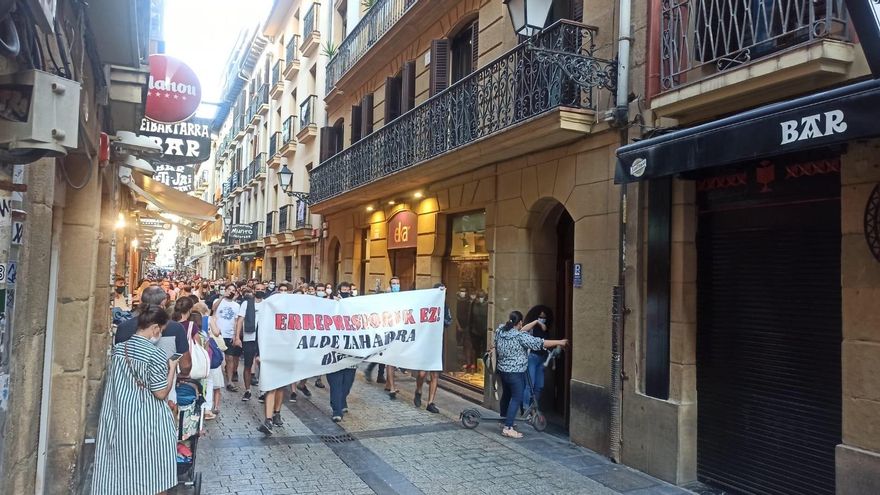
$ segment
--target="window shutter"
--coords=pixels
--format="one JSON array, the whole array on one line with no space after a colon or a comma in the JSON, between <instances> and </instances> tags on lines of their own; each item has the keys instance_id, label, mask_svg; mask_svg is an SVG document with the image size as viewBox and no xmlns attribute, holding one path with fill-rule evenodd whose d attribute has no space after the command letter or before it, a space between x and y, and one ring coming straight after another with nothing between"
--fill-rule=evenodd
<instances>
[{"instance_id":1,"label":"window shutter","mask_svg":"<svg viewBox=\"0 0 880 495\"><path fill-rule=\"evenodd\" d=\"M583 12L584 0L570 0L570 20L577 22L583 22Z\"/></svg>"},{"instance_id":2,"label":"window shutter","mask_svg":"<svg viewBox=\"0 0 880 495\"><path fill-rule=\"evenodd\" d=\"M374 118L373 114L374 106L374 95L371 93L364 96L361 103L361 118L362 126L360 135L362 139L373 132L373 124Z\"/></svg>"},{"instance_id":3,"label":"window shutter","mask_svg":"<svg viewBox=\"0 0 880 495\"><path fill-rule=\"evenodd\" d=\"M449 77L449 39L437 39L432 41L431 50L430 79L430 95L432 96L442 91L448 87Z\"/></svg>"},{"instance_id":4,"label":"window shutter","mask_svg":"<svg viewBox=\"0 0 880 495\"><path fill-rule=\"evenodd\" d=\"M353 105L351 112L351 144L355 143L361 139L361 133L363 128L362 117L362 107L359 105Z\"/></svg>"},{"instance_id":5,"label":"window shutter","mask_svg":"<svg viewBox=\"0 0 880 495\"><path fill-rule=\"evenodd\" d=\"M479 49L479 26L478 21L474 21L471 27L472 55L472 59L471 72L475 71L478 67Z\"/></svg>"},{"instance_id":6,"label":"window shutter","mask_svg":"<svg viewBox=\"0 0 880 495\"><path fill-rule=\"evenodd\" d=\"M325 126L320 129L320 162L326 161L329 157L333 155L333 150L336 144L334 128L329 126Z\"/></svg>"},{"instance_id":7,"label":"window shutter","mask_svg":"<svg viewBox=\"0 0 880 495\"><path fill-rule=\"evenodd\" d=\"M397 117L397 112L399 108L395 103L395 92L396 86L394 77L386 77L385 86L384 117L384 124L386 125Z\"/></svg>"},{"instance_id":8,"label":"window shutter","mask_svg":"<svg viewBox=\"0 0 880 495\"><path fill-rule=\"evenodd\" d=\"M415 107L415 80L416 76L415 63L414 61L407 61L403 66L401 78L402 78L401 103L401 114L405 113Z\"/></svg>"}]
</instances>

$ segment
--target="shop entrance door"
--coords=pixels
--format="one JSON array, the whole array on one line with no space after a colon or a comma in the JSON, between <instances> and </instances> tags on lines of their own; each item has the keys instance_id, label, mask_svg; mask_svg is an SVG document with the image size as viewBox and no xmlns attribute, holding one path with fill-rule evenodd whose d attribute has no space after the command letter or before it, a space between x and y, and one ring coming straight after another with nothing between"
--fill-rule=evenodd
<instances>
[{"instance_id":1,"label":"shop entrance door","mask_svg":"<svg viewBox=\"0 0 880 495\"><path fill-rule=\"evenodd\" d=\"M556 225L557 251L556 281L557 285L556 296L555 329L551 329L554 339L564 338L570 341L569 350L573 348L571 344L572 334L572 311L574 248L574 220L564 208ZM570 352L566 351L556 361L554 368L548 366L545 377L546 381L541 406L552 423L567 430L569 421L571 366Z\"/></svg>"},{"instance_id":2,"label":"shop entrance door","mask_svg":"<svg viewBox=\"0 0 880 495\"><path fill-rule=\"evenodd\" d=\"M390 250L389 252L393 274L400 278L401 286L401 290L411 290L415 289L416 259L416 248Z\"/></svg>"},{"instance_id":3,"label":"shop entrance door","mask_svg":"<svg viewBox=\"0 0 880 495\"><path fill-rule=\"evenodd\" d=\"M731 171L738 180L726 181L713 177L699 181L700 207L698 230L698 308L697 365L698 413L698 479L736 493L789 494L833 494L835 490L835 447L841 440L841 327L839 175L829 168L823 173L797 175L805 168L792 164L773 170L742 169ZM811 173L821 169L807 166Z\"/></svg>"}]
</instances>

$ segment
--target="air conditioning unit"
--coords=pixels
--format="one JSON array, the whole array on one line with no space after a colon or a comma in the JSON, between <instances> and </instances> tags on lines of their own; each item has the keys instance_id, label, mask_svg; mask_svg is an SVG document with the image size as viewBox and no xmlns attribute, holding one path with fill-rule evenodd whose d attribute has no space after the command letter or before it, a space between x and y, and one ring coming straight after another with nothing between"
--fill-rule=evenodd
<instances>
[{"instance_id":1,"label":"air conditioning unit","mask_svg":"<svg viewBox=\"0 0 880 495\"><path fill-rule=\"evenodd\" d=\"M7 75L0 76L0 148L11 150L43 150L55 155L66 155L66 150L78 148L78 135L81 86L78 82L38 70L29 70Z\"/></svg>"}]
</instances>

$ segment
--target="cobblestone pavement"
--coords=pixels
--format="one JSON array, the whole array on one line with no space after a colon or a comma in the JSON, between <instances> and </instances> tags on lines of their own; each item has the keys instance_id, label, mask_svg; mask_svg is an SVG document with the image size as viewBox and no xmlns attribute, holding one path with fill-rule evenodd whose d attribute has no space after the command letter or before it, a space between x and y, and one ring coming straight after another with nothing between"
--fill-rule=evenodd
<instances>
[{"instance_id":1,"label":"cobblestone pavement","mask_svg":"<svg viewBox=\"0 0 880 495\"><path fill-rule=\"evenodd\" d=\"M220 417L206 423L206 434L201 440L197 454L197 471L203 473L203 494L392 494L527 494L666 495L691 493L611 462L597 454L556 437L522 426L523 440L502 438L498 422L483 422L476 430L465 430L458 422L458 411L475 405L440 389L437 402L443 414L437 415L412 406L413 378L398 373L399 398L392 402L379 385L366 383L360 370L349 400L350 412L339 425L331 421L328 389L318 389L310 385L313 395L309 400L299 394L297 403L286 402L282 414L286 424L267 439L255 429L262 416L262 405L254 398L249 402L241 402L239 393L223 392ZM486 415L492 412L478 408Z\"/></svg>"}]
</instances>

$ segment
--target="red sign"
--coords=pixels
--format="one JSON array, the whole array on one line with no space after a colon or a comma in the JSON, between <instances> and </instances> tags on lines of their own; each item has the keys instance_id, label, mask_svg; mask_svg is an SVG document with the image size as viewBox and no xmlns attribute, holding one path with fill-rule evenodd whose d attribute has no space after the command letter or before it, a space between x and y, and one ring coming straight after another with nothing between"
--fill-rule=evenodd
<instances>
[{"instance_id":1,"label":"red sign","mask_svg":"<svg viewBox=\"0 0 880 495\"><path fill-rule=\"evenodd\" d=\"M165 55L158 54L149 56L150 73L145 113L146 117L154 121L169 124L183 121L194 115L201 101L201 89L199 81L193 70L184 63L176 59Z\"/></svg>"},{"instance_id":2,"label":"red sign","mask_svg":"<svg viewBox=\"0 0 880 495\"><path fill-rule=\"evenodd\" d=\"M394 249L415 248L417 245L417 226L418 216L412 211L405 210L397 213L388 221L388 230L387 249L391 250Z\"/></svg>"}]
</instances>

